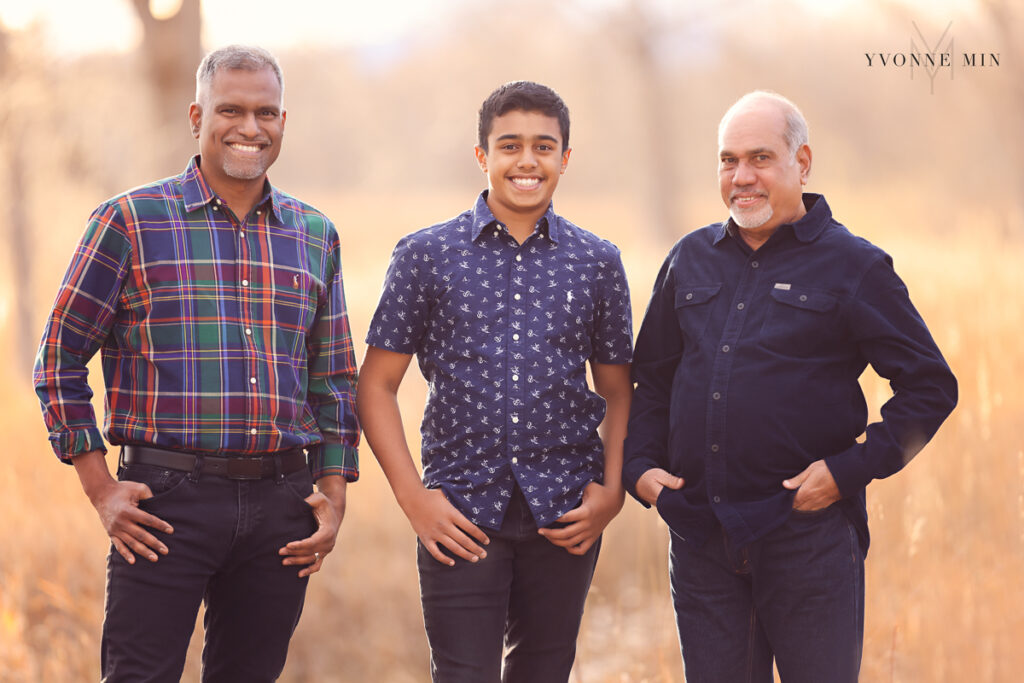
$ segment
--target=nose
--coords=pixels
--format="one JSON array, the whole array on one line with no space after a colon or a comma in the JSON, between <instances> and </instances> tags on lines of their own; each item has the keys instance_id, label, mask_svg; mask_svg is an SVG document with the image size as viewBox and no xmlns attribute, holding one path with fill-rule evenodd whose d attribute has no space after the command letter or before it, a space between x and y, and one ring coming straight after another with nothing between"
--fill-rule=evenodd
<instances>
[{"instance_id":1,"label":"nose","mask_svg":"<svg viewBox=\"0 0 1024 683\"><path fill-rule=\"evenodd\" d=\"M259 134L259 126L257 122L256 116L254 112L249 112L242 116L237 126L239 133L248 137L253 137Z\"/></svg>"},{"instance_id":2,"label":"nose","mask_svg":"<svg viewBox=\"0 0 1024 683\"><path fill-rule=\"evenodd\" d=\"M534 168L537 164L537 160L533 149L529 146L524 146L517 162L517 166L523 168Z\"/></svg>"},{"instance_id":3,"label":"nose","mask_svg":"<svg viewBox=\"0 0 1024 683\"><path fill-rule=\"evenodd\" d=\"M756 176L751 167L745 160L739 160L733 172L733 184L739 186L744 186L753 184L756 180Z\"/></svg>"}]
</instances>

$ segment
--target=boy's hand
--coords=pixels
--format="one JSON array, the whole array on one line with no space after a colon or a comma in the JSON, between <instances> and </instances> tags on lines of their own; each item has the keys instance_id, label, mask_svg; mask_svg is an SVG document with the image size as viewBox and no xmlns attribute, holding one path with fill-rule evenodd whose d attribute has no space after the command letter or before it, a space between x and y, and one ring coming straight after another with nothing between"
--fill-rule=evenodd
<instances>
[{"instance_id":1,"label":"boy's hand","mask_svg":"<svg viewBox=\"0 0 1024 683\"><path fill-rule=\"evenodd\" d=\"M479 544L489 544L489 539L484 532L471 522L449 502L441 489L423 489L403 503L403 509L423 545L438 562L454 567L455 560L443 553L439 546L443 546L457 556L471 562L476 562L486 557L486 552Z\"/></svg>"},{"instance_id":2,"label":"boy's hand","mask_svg":"<svg viewBox=\"0 0 1024 683\"><path fill-rule=\"evenodd\" d=\"M568 512L556 521L568 525L562 528L541 528L538 532L553 544L564 548L571 554L584 555L597 540L605 528L618 513L623 505L624 491L621 487L614 489L592 481L585 488L580 506Z\"/></svg>"}]
</instances>

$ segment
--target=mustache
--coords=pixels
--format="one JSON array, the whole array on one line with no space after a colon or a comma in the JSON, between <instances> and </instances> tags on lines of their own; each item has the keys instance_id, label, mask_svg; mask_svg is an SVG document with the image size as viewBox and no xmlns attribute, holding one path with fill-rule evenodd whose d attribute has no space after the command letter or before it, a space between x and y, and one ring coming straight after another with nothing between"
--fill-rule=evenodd
<instances>
[{"instance_id":1,"label":"mustache","mask_svg":"<svg viewBox=\"0 0 1024 683\"><path fill-rule=\"evenodd\" d=\"M742 195L746 197L752 196L761 197L767 197L767 193L763 192L734 191L730 193L729 198L730 203Z\"/></svg>"}]
</instances>

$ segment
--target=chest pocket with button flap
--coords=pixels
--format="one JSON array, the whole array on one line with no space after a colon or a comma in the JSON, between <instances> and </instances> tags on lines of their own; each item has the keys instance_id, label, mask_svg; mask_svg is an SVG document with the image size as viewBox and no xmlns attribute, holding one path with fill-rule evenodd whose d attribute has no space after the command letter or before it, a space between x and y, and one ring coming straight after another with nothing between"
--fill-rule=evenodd
<instances>
[{"instance_id":1,"label":"chest pocket with button flap","mask_svg":"<svg viewBox=\"0 0 1024 683\"><path fill-rule=\"evenodd\" d=\"M838 297L825 291L792 284L785 288L775 286L771 291L771 299L766 318L761 329L760 344L764 347L785 356L798 357L808 354L835 337L837 330L836 320L838 308Z\"/></svg>"},{"instance_id":2,"label":"chest pocket with button flap","mask_svg":"<svg viewBox=\"0 0 1024 683\"><path fill-rule=\"evenodd\" d=\"M680 329L683 334L685 345L690 346L698 344L705 333L707 329L715 299L721 288L721 283L710 285L678 285L675 294L674 306Z\"/></svg>"}]
</instances>

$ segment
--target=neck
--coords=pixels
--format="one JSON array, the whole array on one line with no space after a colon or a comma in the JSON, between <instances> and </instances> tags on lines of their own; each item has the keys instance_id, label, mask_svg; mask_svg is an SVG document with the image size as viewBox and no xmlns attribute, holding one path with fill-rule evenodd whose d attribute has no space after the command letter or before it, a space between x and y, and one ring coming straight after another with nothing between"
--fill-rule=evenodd
<instances>
[{"instance_id":1,"label":"neck","mask_svg":"<svg viewBox=\"0 0 1024 683\"><path fill-rule=\"evenodd\" d=\"M233 180L233 182L224 182L223 180L213 183L204 175L211 188L227 205L239 220L245 220L262 196L266 176L265 174L259 178L251 180Z\"/></svg>"},{"instance_id":2,"label":"neck","mask_svg":"<svg viewBox=\"0 0 1024 683\"><path fill-rule=\"evenodd\" d=\"M506 227L509 233L517 242L522 243L534 232L537 223L547 211L547 207L540 211L531 212L527 214L507 211L502 207L494 207L488 200L488 205L497 220Z\"/></svg>"}]
</instances>

